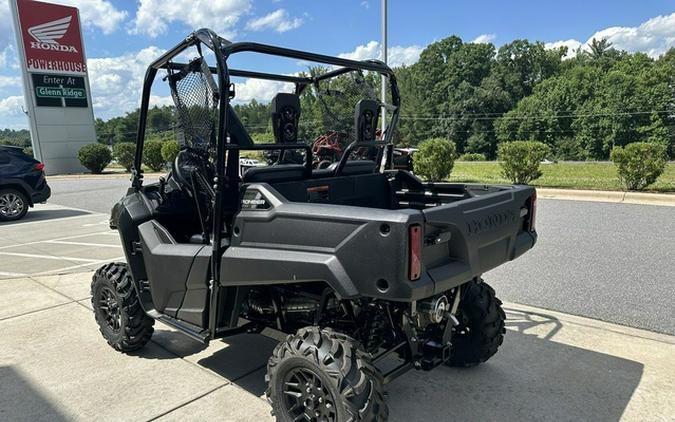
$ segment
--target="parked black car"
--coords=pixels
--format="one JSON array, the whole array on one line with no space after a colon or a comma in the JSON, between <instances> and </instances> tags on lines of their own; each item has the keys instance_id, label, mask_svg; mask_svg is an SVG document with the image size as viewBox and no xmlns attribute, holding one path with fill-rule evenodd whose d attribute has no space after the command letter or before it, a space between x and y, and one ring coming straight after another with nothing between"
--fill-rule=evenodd
<instances>
[{"instance_id":1,"label":"parked black car","mask_svg":"<svg viewBox=\"0 0 675 422\"><path fill-rule=\"evenodd\" d=\"M11 221L21 219L34 204L44 202L50 197L51 191L47 183L44 172L44 164L25 154L20 147L0 146L0 221Z\"/></svg>"}]
</instances>

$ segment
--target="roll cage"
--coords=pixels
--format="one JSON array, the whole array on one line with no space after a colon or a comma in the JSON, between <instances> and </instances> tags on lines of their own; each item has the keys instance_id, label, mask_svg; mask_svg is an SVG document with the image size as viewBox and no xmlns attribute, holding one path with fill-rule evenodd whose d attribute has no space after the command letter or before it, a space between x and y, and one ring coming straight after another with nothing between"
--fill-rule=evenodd
<instances>
[{"instance_id":1,"label":"roll cage","mask_svg":"<svg viewBox=\"0 0 675 422\"><path fill-rule=\"evenodd\" d=\"M186 63L177 63L172 61L189 48L196 47L201 56L203 46L212 51L215 58L215 67L210 67L210 71L215 75L219 92L218 98L215 151L215 170L214 185L212 247L209 316L209 329L211 338L215 338L218 330L219 290L221 256L223 252L223 241L224 228L229 232L232 221L239 208L239 150L269 150L304 149L308 155L306 162L311 172L311 148L306 144L253 144L249 136L233 136L234 131L246 133L230 105L231 93L230 77L241 77L295 83L295 93L299 95L310 85L354 71L372 71L386 77L390 85L391 103L386 106L392 113L382 140L375 142L371 145L383 145L381 168L389 168L391 164L391 145L397 121L400 99L394 73L386 64L377 60L358 61L251 42L230 42L209 29L203 28L192 33L149 65L144 78L136 143L136 152L132 174L132 188L139 191L142 187L142 159L151 90L158 71L163 70L171 71L185 67ZM334 69L317 76L299 76L268 73L228 68L228 57L241 52L250 52L301 60L334 67ZM349 148L359 147L365 144L355 142ZM342 160L338 168L345 165Z\"/></svg>"}]
</instances>

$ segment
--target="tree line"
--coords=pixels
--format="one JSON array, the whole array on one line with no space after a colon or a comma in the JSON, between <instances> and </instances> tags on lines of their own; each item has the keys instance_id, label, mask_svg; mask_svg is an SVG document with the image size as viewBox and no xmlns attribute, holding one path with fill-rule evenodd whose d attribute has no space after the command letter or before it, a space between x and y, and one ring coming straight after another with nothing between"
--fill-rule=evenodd
<instances>
[{"instance_id":1,"label":"tree line","mask_svg":"<svg viewBox=\"0 0 675 422\"><path fill-rule=\"evenodd\" d=\"M675 158L675 49L671 49L656 60L643 53L630 53L618 50L605 40L593 40L587 51L577 51L574 58L566 58L567 48L546 49L543 43L517 40L497 48L491 43L466 43L456 35L427 45L416 64L394 68L402 100L396 144L414 147L427 138L442 138L454 141L458 154L477 153L491 159L496 158L499 143L516 140L540 141L549 146L552 158L564 160L607 160L613 147L636 142L656 142L664 144L671 158ZM96 129L99 142L109 144L134 140L139 116L137 110L106 121L96 119ZM270 105L252 99L248 104L235 104L235 111L256 140L271 137ZM301 138L310 142L326 127L320 123L325 116L316 97L309 88L302 96ZM147 131L148 139L175 139L173 107L155 107L149 110ZM349 80L342 78L332 82L331 89L349 90ZM344 115L352 119L354 111L345 111ZM379 78L370 81L377 88ZM308 73L323 71L316 67ZM5 133L0 131L0 143Z\"/></svg>"}]
</instances>

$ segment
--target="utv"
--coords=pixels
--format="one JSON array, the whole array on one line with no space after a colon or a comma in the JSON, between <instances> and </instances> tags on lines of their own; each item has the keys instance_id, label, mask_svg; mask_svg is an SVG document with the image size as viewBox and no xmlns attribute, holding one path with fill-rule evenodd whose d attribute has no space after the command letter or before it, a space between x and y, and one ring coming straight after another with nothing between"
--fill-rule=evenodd
<instances>
[{"instance_id":1,"label":"utv","mask_svg":"<svg viewBox=\"0 0 675 422\"><path fill-rule=\"evenodd\" d=\"M411 369L429 370L439 365L473 366L489 359L503 342L505 315L493 289L481 280L481 274L524 253L535 245L535 190L527 186L495 186L423 182L409 172L392 168L392 149L400 102L394 72L379 60L356 61L248 42L229 42L206 28L193 33L149 66L143 86L134 170L130 190L113 208L109 226L119 232L127 263L110 263L97 270L92 280L92 302L101 333L111 346L122 353L139 349L150 340L156 319L202 343L240 333L281 332L288 336L278 344L268 362L266 395L278 421L386 421L388 413L383 386ZM151 88L160 70L174 100L180 150L167 177L144 185L141 165ZM258 79L281 90L271 101L270 143L253 143L250 133L258 129L235 114L237 88L245 89L244 78ZM307 73L274 74L228 67L239 56L259 54L267 60L290 59L291 64L316 63ZM333 131L351 140L338 161L320 167L313 156L312 140ZM278 151L272 165L251 168L240 175L241 151ZM386 102L378 101L379 83L386 83ZM386 118L386 131L377 138L378 119ZM187 55L195 59L176 62Z\"/></svg>"}]
</instances>

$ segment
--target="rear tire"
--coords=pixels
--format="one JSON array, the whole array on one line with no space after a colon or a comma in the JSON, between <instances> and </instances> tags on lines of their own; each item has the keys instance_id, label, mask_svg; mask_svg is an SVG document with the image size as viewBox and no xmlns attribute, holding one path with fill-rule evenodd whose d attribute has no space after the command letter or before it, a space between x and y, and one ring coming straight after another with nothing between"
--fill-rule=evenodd
<instances>
[{"instance_id":1,"label":"rear tire","mask_svg":"<svg viewBox=\"0 0 675 422\"><path fill-rule=\"evenodd\" d=\"M110 346L121 352L130 352L142 348L150 339L153 333L154 320L146 315L141 306L139 299L133 286L133 281L125 263L110 263L98 269L93 276L91 285L92 305L99 330Z\"/></svg>"},{"instance_id":2,"label":"rear tire","mask_svg":"<svg viewBox=\"0 0 675 422\"><path fill-rule=\"evenodd\" d=\"M383 393L383 379L379 371L372 365L370 356L361 349L359 343L347 336L329 329L320 329L316 327L307 327L299 330L296 335L291 335L276 347L268 362L266 380L268 385L266 395L272 407L273 414L278 422L288 422L297 420L334 422L385 421L388 416L388 410Z\"/></svg>"},{"instance_id":3,"label":"rear tire","mask_svg":"<svg viewBox=\"0 0 675 422\"><path fill-rule=\"evenodd\" d=\"M0 189L0 221L13 221L18 220L24 217L28 211L29 205L28 199L24 193L16 189L10 188Z\"/></svg>"},{"instance_id":4,"label":"rear tire","mask_svg":"<svg viewBox=\"0 0 675 422\"><path fill-rule=\"evenodd\" d=\"M458 317L460 324L453 336L450 360L446 363L450 366L470 367L485 362L496 353L503 340L505 332L505 314L501 306L502 302L495 296L495 292L493 288L481 280L480 282L472 281L462 286L463 294L459 306Z\"/></svg>"}]
</instances>

